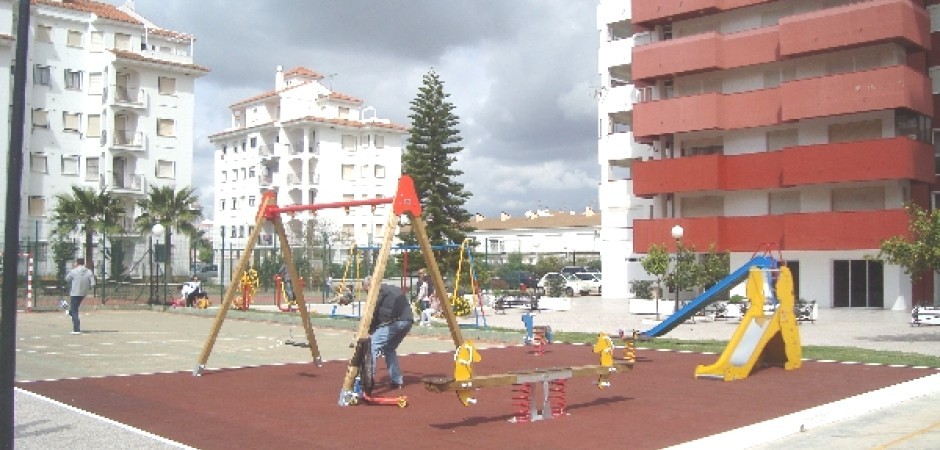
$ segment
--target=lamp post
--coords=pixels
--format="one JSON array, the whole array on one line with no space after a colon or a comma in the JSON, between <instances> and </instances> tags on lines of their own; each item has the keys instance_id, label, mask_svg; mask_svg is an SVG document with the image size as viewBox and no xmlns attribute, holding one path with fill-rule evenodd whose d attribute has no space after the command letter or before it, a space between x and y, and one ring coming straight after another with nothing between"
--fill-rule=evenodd
<instances>
[{"instance_id":1,"label":"lamp post","mask_svg":"<svg viewBox=\"0 0 940 450\"><path fill-rule=\"evenodd\" d=\"M168 264L167 251L166 245L164 245L163 253L164 267L163 276L164 274L164 283L163 304L166 304L168 288L167 285L167 268ZM151 230L152 236L157 238L158 240L163 237L166 231L164 225L157 223L153 225Z\"/></svg>"},{"instance_id":2,"label":"lamp post","mask_svg":"<svg viewBox=\"0 0 940 450\"><path fill-rule=\"evenodd\" d=\"M679 311L679 267L680 245L681 238L683 237L684 231L683 226L676 224L671 230L671 234L676 242L676 263L674 275L676 293L675 297L674 314Z\"/></svg>"},{"instance_id":3,"label":"lamp post","mask_svg":"<svg viewBox=\"0 0 940 450\"><path fill-rule=\"evenodd\" d=\"M156 300L156 289L154 275L154 248L153 237L152 235L148 237L149 261L149 281L148 285L149 289L149 301L148 303L152 305L157 303Z\"/></svg>"}]
</instances>

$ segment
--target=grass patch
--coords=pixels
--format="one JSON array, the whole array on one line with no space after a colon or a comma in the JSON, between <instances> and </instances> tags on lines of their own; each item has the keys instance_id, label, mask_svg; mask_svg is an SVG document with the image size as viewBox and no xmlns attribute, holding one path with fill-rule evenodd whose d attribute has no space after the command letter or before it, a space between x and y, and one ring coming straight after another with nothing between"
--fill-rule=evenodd
<instances>
[{"instance_id":1,"label":"grass patch","mask_svg":"<svg viewBox=\"0 0 940 450\"><path fill-rule=\"evenodd\" d=\"M893 365L920 366L940 368L940 357L925 355L916 353L873 350L854 347L819 346L803 346L803 358L814 360L826 360ZM641 348L658 349L665 349L681 351L722 353L727 345L728 341L710 340L683 340L664 338L656 338L651 340L638 342L637 346ZM554 341L573 343L593 344L597 338L597 333L557 332L553 334Z\"/></svg>"}]
</instances>

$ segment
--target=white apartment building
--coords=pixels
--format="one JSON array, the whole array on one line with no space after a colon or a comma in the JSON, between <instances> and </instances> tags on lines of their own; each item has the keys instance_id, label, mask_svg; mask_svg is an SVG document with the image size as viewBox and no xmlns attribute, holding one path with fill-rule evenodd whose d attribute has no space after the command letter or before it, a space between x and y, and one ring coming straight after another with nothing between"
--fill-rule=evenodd
<instances>
[{"instance_id":1,"label":"white apartment building","mask_svg":"<svg viewBox=\"0 0 940 450\"><path fill-rule=\"evenodd\" d=\"M636 197L633 192L632 165L635 161L653 158L654 146L635 142L632 130L632 110L637 93L631 77L631 65L634 36L631 24L631 0L600 0L597 16L600 43L598 57L601 86L597 92L599 121L598 138L598 158L601 169L601 180L599 186L599 203L601 215L601 252L604 296L611 298L630 298L629 280L649 278L638 261L643 256L634 253L632 223L637 218L652 218L652 201Z\"/></svg>"},{"instance_id":2,"label":"white apartment building","mask_svg":"<svg viewBox=\"0 0 940 450\"><path fill-rule=\"evenodd\" d=\"M408 128L376 117L375 107L363 107L363 100L328 89L322 82L323 75L304 67L286 70L278 66L273 89L231 105L231 127L208 138L215 146L214 190L215 194L213 239L215 247L235 250L243 249L255 223L262 194L267 191L276 191L278 206L321 204L395 196L401 169L402 143ZM330 246L335 250L378 243L382 237L391 205L381 205L373 209L369 206L300 212L282 217L291 246L305 245L313 232L328 230L332 236ZM262 230L259 247L275 245L273 230Z\"/></svg>"},{"instance_id":3,"label":"white apartment building","mask_svg":"<svg viewBox=\"0 0 940 450\"><path fill-rule=\"evenodd\" d=\"M588 206L583 212L567 211L550 211L546 209L528 211L521 217L515 217L503 211L498 218L487 218L477 213L468 224L475 229L466 235L479 243L475 250L477 257L491 264L499 264L507 262L509 254L521 254L523 263L534 264L542 257L550 256L559 258L566 265L582 264L591 260L596 260L602 249L600 234L601 216Z\"/></svg>"},{"instance_id":4,"label":"white apartment building","mask_svg":"<svg viewBox=\"0 0 940 450\"><path fill-rule=\"evenodd\" d=\"M193 63L193 36L161 28L135 12L131 1L120 7L87 0L32 1L31 12L25 126L25 153L22 191L21 236L47 241L52 227L49 221L55 195L71 192L72 186L108 190L125 201L124 235L108 237L107 248L121 247L127 269L147 251L147 237L130 228L140 212L135 203L146 195L150 186L171 186L177 189L191 185L194 94L194 81L210 70ZM12 31L13 1L0 1L0 59L6 63L0 81L9 81L15 44ZM0 125L3 137L9 135L8 112L5 108ZM189 273L184 262L180 262L173 273ZM2 96L9 102L9 91L4 89ZM4 152L2 158L5 169L8 154ZM143 268L138 266L136 275L143 275Z\"/></svg>"}]
</instances>

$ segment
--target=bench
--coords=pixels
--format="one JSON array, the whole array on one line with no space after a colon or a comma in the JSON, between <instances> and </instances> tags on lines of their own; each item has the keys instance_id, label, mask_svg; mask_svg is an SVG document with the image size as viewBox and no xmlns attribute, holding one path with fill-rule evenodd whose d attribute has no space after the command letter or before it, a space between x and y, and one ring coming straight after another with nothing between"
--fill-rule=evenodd
<instances>
[{"instance_id":1,"label":"bench","mask_svg":"<svg viewBox=\"0 0 940 450\"><path fill-rule=\"evenodd\" d=\"M539 295L532 291L507 291L498 295L493 306L496 311L505 313L505 309L513 307L523 307L533 311L538 309L538 305Z\"/></svg>"}]
</instances>

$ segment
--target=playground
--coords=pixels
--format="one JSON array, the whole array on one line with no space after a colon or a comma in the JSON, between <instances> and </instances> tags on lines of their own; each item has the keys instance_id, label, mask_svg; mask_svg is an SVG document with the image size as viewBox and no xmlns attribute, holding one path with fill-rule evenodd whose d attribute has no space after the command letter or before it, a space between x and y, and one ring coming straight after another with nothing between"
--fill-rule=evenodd
<instances>
[{"instance_id":1,"label":"playground","mask_svg":"<svg viewBox=\"0 0 940 450\"><path fill-rule=\"evenodd\" d=\"M80 409L197 448L332 448L383 445L399 449L420 442L476 448L552 448L599 447L662 448L767 420L933 374L935 370L808 361L796 372L773 367L756 370L748 379L729 382L694 379L695 366L714 362L715 355L639 350L633 371L612 376L610 388L598 390L593 377L573 378L567 382L567 415L535 423L509 423L515 414L512 386L487 388L476 392L477 404L464 408L453 393L433 393L422 387L422 377L452 375L454 360L450 342L443 333L438 337L412 335L404 341L401 362L405 375L405 388L394 393L408 396L409 407L359 405L342 407L336 403L353 334L350 330L317 329L325 362L318 368L305 348L284 345L274 339L303 336L300 326L231 319L213 357L214 366L195 378L189 370L205 330L210 326L211 317L149 312L94 311L86 320L89 333L75 338L55 329L68 330L61 313L34 313L20 317L21 336L34 337L21 345L18 367L34 372L17 380L50 380L17 383L18 387ZM498 347L491 343L474 369L478 375L596 363L591 346L553 343L539 356L531 346ZM375 392L388 395L384 365L378 364ZM115 365L111 359L128 360L130 354L141 354L133 366Z\"/></svg>"}]
</instances>

